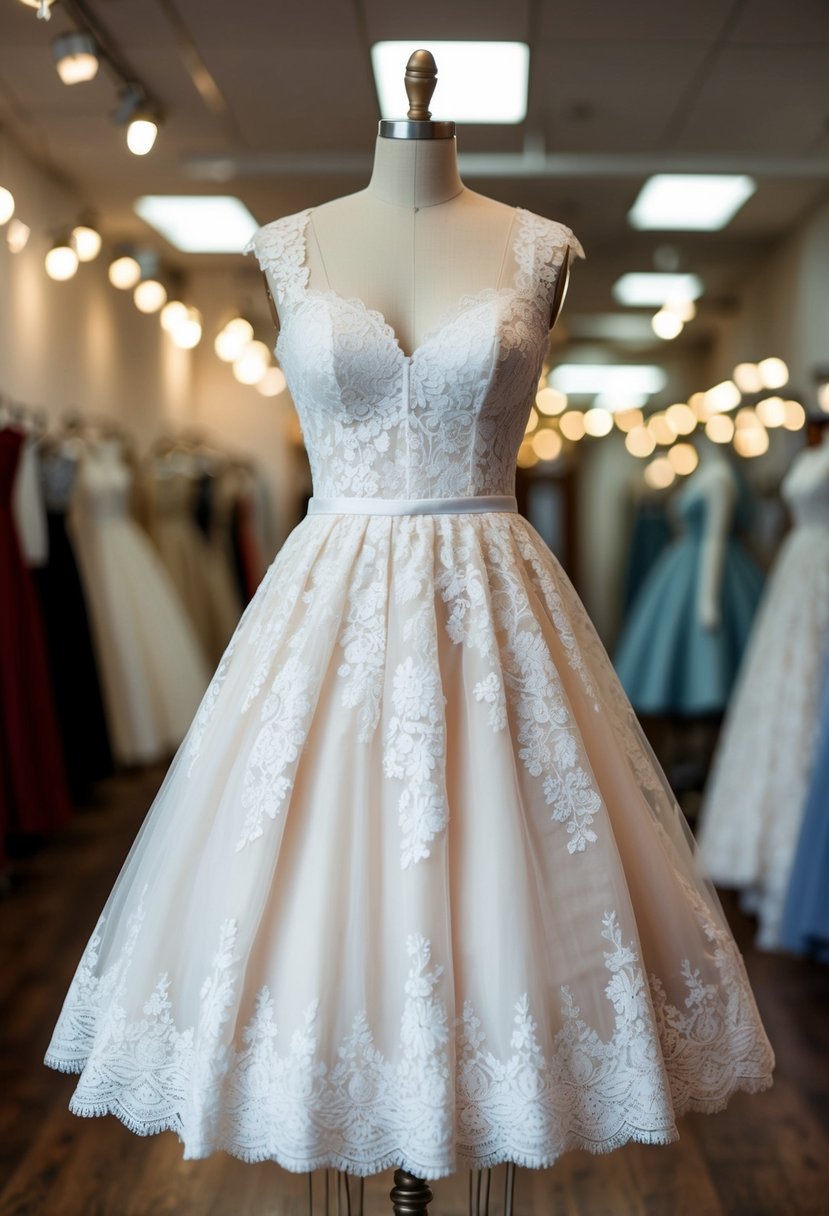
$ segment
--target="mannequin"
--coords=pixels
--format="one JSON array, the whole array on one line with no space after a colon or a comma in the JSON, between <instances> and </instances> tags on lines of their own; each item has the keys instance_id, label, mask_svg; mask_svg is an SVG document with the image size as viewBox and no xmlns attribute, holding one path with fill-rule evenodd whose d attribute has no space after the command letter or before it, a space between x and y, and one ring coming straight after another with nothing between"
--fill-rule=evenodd
<instances>
[{"instance_id":1,"label":"mannequin","mask_svg":"<svg viewBox=\"0 0 829 1216\"><path fill-rule=\"evenodd\" d=\"M463 296L497 284L508 248L515 209L467 189L459 175L454 122L431 122L427 105L437 81L435 61L429 51L416 51L408 62L405 81L410 102L409 121L381 121L376 144L372 176L366 189L315 207L309 225L308 258L311 286L333 289L340 296L360 298L368 308L379 312L392 328L404 353L410 355L450 308ZM563 304L569 275L569 249L558 277L550 318L551 329ZM279 298L274 286L264 275L274 322L279 329Z\"/></svg>"},{"instance_id":2,"label":"mannequin","mask_svg":"<svg viewBox=\"0 0 829 1216\"><path fill-rule=\"evenodd\" d=\"M405 85L410 104L406 121L380 121L372 174L366 189L313 208L308 228L307 260L310 285L361 300L367 308L380 313L390 327L404 355L409 357L460 298L498 285L510 247L516 209L469 190L460 179L454 122L433 122L428 107L437 82L437 69L432 53L422 49L413 53L406 66ZM399 1169L391 1195L394 1213L407 1216L426 1211L433 1195L427 1183ZM548 321L552 329L564 302L569 278L570 252L567 248L557 279ZM279 331L281 301L275 284L263 273L273 322ZM505 1212L512 1212L514 1165L507 1170Z\"/></svg>"},{"instance_id":3,"label":"mannequin","mask_svg":"<svg viewBox=\"0 0 829 1216\"><path fill-rule=\"evenodd\" d=\"M711 631L718 629L721 623L720 595L727 540L737 500L737 485L734 473L719 445L712 443L705 435L697 435L695 443L700 459L699 467L681 493L684 504L697 497L703 498L706 504L705 531L700 554L697 610L698 618L704 629Z\"/></svg>"}]
</instances>

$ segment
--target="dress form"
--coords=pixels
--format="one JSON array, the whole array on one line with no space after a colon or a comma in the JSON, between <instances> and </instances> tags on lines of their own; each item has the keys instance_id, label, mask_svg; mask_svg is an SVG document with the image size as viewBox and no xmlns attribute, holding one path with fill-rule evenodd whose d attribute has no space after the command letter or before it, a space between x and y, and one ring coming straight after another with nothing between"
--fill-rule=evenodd
<instances>
[{"instance_id":1,"label":"dress form","mask_svg":"<svg viewBox=\"0 0 829 1216\"><path fill-rule=\"evenodd\" d=\"M371 179L365 189L314 208L309 226L308 259L311 286L334 290L339 296L359 298L391 326L404 352L410 355L460 297L498 285L509 248L515 209L468 189L461 180L457 159L457 144L452 123L429 121L429 111L416 103L417 86L427 89L426 105L437 80L433 59L428 52L418 51L408 61L406 82L411 104L408 122L380 122ZM563 302L569 274L569 252L565 250L549 318L552 328ZM279 296L265 276L275 324L279 327Z\"/></svg>"}]
</instances>

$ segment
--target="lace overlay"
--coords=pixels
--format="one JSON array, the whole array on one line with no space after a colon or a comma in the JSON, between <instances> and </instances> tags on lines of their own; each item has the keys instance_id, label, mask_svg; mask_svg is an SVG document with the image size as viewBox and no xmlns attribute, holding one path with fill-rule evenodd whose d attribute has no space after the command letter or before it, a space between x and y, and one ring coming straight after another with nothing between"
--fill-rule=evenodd
<instances>
[{"instance_id":1,"label":"lace overlay","mask_svg":"<svg viewBox=\"0 0 829 1216\"><path fill-rule=\"evenodd\" d=\"M47 1064L81 1074L70 1107L80 1115L115 1114L137 1133L176 1130L188 1158L224 1149L246 1160L273 1159L296 1171L331 1165L363 1174L398 1164L426 1178L507 1160L541 1168L575 1146L604 1152L630 1139L659 1144L675 1139L678 1114L720 1108L734 1091L770 1085L773 1060L741 962L713 890L698 873L689 832L577 595L537 532L515 512L311 515L292 532L245 613L84 951L49 1046ZM511 281L462 300L409 357L379 313L309 285L304 246L307 211L260 229L253 244L279 295L283 319L278 348L302 421L319 497L414 498L513 493L515 459L546 348L550 299L566 247L581 251L568 228L518 211Z\"/></svg>"}]
</instances>

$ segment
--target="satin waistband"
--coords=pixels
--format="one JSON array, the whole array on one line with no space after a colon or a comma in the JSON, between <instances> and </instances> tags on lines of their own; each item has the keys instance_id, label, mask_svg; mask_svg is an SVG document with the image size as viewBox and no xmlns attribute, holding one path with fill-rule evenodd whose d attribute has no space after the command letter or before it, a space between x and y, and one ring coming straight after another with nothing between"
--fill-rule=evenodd
<instances>
[{"instance_id":1,"label":"satin waistband","mask_svg":"<svg viewBox=\"0 0 829 1216\"><path fill-rule=\"evenodd\" d=\"M364 497L345 497L329 498L311 497L308 504L308 514L327 514L392 515L414 515L459 514L493 512L517 512L517 499L512 495L489 495L448 498L394 499Z\"/></svg>"}]
</instances>

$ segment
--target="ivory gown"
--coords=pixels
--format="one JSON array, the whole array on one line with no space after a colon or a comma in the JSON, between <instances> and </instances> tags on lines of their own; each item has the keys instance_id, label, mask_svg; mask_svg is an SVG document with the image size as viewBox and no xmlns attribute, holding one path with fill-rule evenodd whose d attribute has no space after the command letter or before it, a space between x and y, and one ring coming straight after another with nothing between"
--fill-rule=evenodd
<instances>
[{"instance_id":1,"label":"ivory gown","mask_svg":"<svg viewBox=\"0 0 829 1216\"><path fill-rule=\"evenodd\" d=\"M249 1161L270 1158L295 1171L331 1164L362 1175L396 1164L427 1178L505 1160L546 1167L568 1148L607 1151L629 1140L668 1143L683 1111L720 1109L734 1091L768 1087L773 1061L738 951L713 893L694 864L690 835L586 614L553 555L515 508L513 470L547 348L550 301L565 248L582 251L569 229L517 208L501 283L463 298L409 356L379 313L307 280L308 210L260 228L252 245L278 287L283 321L276 349L302 420L316 489L307 516L291 533L246 612L89 941L48 1048L47 1064L81 1074L70 1108L78 1114L114 1113L137 1133L175 1129L192 1159L221 1148Z\"/></svg>"}]
</instances>

